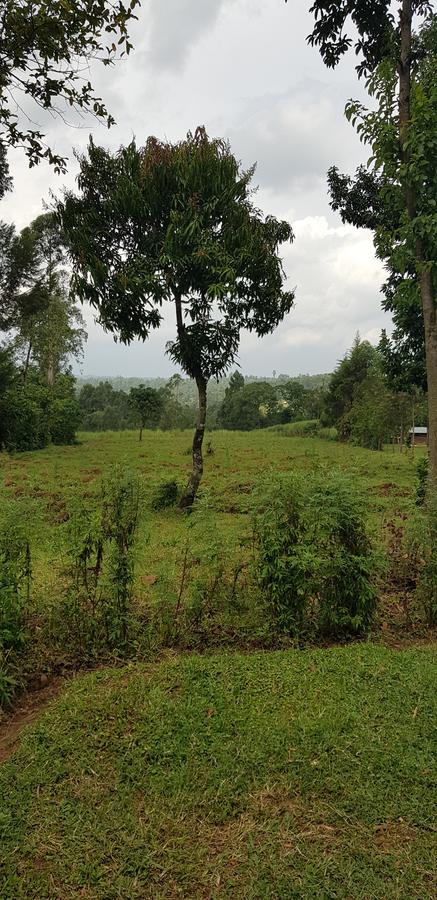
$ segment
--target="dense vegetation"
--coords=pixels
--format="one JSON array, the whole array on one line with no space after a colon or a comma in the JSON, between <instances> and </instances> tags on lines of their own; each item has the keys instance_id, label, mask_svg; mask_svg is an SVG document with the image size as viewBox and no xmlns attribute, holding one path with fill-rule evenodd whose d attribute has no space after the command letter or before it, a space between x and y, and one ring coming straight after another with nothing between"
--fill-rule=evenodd
<instances>
[{"instance_id":1,"label":"dense vegetation","mask_svg":"<svg viewBox=\"0 0 437 900\"><path fill-rule=\"evenodd\" d=\"M424 448L402 453L389 448L380 453L339 443L293 436L293 426L285 425L250 433L215 431L206 436L209 447L203 493L190 516L176 511L189 455L189 431L144 431L141 443L134 431L79 435L80 443L61 449L52 446L35 453L1 457L3 475L1 533L4 537L4 579L1 597L9 611L0 636L4 700L6 704L16 689L39 674L80 667L113 657L140 658L164 647L265 646L342 639L372 631L376 635L422 633L436 618L435 562L437 558L435 510L416 504L418 487L417 462L426 459ZM16 550L9 544L11 522L17 530Z\"/></svg>"}]
</instances>

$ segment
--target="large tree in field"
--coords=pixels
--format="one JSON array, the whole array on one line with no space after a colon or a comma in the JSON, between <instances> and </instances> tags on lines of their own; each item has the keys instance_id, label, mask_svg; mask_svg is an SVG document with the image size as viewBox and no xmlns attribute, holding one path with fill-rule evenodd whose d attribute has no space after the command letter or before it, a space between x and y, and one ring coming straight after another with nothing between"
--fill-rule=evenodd
<instances>
[{"instance_id":1,"label":"large tree in field","mask_svg":"<svg viewBox=\"0 0 437 900\"><path fill-rule=\"evenodd\" d=\"M388 303L407 322L405 315L414 315L414 294L421 299L416 315L423 318L424 338L429 405L429 448L432 479L437 482L437 226L435 211L437 199L437 51L435 16L432 3L421 0L399 0L394 4L388 0L341 0L335 3L317 0L310 6L316 21L308 41L318 47L326 65L334 67L353 43L359 57L358 74L367 76L367 87L377 107L368 111L359 103L349 103L348 114L357 126L361 138L372 147L374 171L360 172L338 203L338 191L342 188L335 170L330 174L334 200L346 220L374 228L377 253L385 262L389 272ZM417 16L418 32L413 31L413 16ZM370 192L374 201L365 209ZM354 29L348 35L348 25L354 25Z\"/></svg>"},{"instance_id":2,"label":"large tree in field","mask_svg":"<svg viewBox=\"0 0 437 900\"><path fill-rule=\"evenodd\" d=\"M59 210L74 262L74 288L80 298L98 309L100 323L126 344L136 338L144 339L162 323L164 303L172 303L177 335L167 348L171 357L198 385L198 419L193 442L193 467L181 505L191 506L203 473L202 447L206 417L208 380L223 375L235 360L243 327L261 336L271 332L293 305L293 293L284 289L284 274L277 248L292 237L291 226L268 215L266 219L251 201L253 168L244 172L225 141L209 139L204 129L200 128L175 145L149 138L143 149L133 143L114 155L90 143L88 155L80 160L79 195L67 194Z\"/></svg>"},{"instance_id":3,"label":"large tree in field","mask_svg":"<svg viewBox=\"0 0 437 900\"><path fill-rule=\"evenodd\" d=\"M33 110L28 117L22 113L22 107L30 98L36 106L67 119L72 108L90 112L110 125L113 121L102 100L95 93L85 74L89 60L99 58L107 65L113 62L117 53L129 53L131 47L126 29L140 0L29 0L4 0L0 5L0 138L5 144L23 146L32 166L45 157L58 170L65 170L65 159L48 146L38 125L34 126L35 114Z\"/></svg>"}]
</instances>

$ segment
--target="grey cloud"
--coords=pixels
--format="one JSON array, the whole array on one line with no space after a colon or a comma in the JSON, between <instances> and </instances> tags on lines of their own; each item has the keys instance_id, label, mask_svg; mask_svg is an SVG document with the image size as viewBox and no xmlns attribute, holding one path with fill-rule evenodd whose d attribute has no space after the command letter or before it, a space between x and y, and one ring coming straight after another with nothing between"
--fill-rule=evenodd
<instances>
[{"instance_id":1,"label":"grey cloud","mask_svg":"<svg viewBox=\"0 0 437 900\"><path fill-rule=\"evenodd\" d=\"M211 29L219 16L221 9L231 0L173 0L152 0L150 8L150 21L149 50L151 62L156 64L165 69L173 70L181 68L189 52L194 44L203 34Z\"/></svg>"},{"instance_id":2,"label":"grey cloud","mask_svg":"<svg viewBox=\"0 0 437 900\"><path fill-rule=\"evenodd\" d=\"M359 142L351 127L338 115L345 98L336 89L321 82L309 81L297 85L280 95L268 95L252 100L240 111L238 123L231 128L230 135L232 145L244 162L257 161L257 179L266 187L278 193L287 188L297 187L300 192L319 188L319 195L328 167L333 164L347 167L355 165L359 151Z\"/></svg>"}]
</instances>

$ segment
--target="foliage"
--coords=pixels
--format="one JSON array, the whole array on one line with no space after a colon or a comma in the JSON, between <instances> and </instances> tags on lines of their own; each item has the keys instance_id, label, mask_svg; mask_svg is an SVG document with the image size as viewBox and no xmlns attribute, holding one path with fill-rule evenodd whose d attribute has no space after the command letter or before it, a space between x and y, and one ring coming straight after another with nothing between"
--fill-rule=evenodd
<instances>
[{"instance_id":1,"label":"foliage","mask_svg":"<svg viewBox=\"0 0 437 900\"><path fill-rule=\"evenodd\" d=\"M134 548L138 525L140 490L138 477L133 473L117 465L103 481L98 505L86 504L75 499L71 502L66 530L66 546L69 562L66 572L68 582L57 628L60 634L66 631L64 639L82 659L111 651L121 653L125 652L129 641L132 622L132 601L134 566Z\"/></svg>"},{"instance_id":2,"label":"foliage","mask_svg":"<svg viewBox=\"0 0 437 900\"><path fill-rule=\"evenodd\" d=\"M89 384L84 384L78 395L78 401L80 409L82 428L87 431L122 430L128 428L133 428L135 424L132 407L129 403L129 395L124 391L115 391L109 382L105 381L95 385Z\"/></svg>"},{"instance_id":3,"label":"foliage","mask_svg":"<svg viewBox=\"0 0 437 900\"><path fill-rule=\"evenodd\" d=\"M233 430L237 429L243 431L266 427L272 423L276 410L277 396L273 387L266 382L253 382L243 386L238 390L229 391L225 396L220 412L220 423L224 428Z\"/></svg>"},{"instance_id":4,"label":"foliage","mask_svg":"<svg viewBox=\"0 0 437 900\"><path fill-rule=\"evenodd\" d=\"M266 591L275 621L281 629L301 636L313 630L333 635L357 634L369 628L375 607L376 595L373 584L374 562L364 523L364 507L350 480L337 472L308 474L304 477L297 473L278 476L271 475L258 500L254 521L258 552L257 568L261 586Z\"/></svg>"},{"instance_id":5,"label":"foliage","mask_svg":"<svg viewBox=\"0 0 437 900\"><path fill-rule=\"evenodd\" d=\"M340 434L343 439L347 439L351 435L347 417L352 407L356 389L378 367L378 352L369 342L360 340L359 334L357 335L351 348L340 363L332 375L329 386L324 398L324 408L322 416L323 425L340 425Z\"/></svg>"},{"instance_id":6,"label":"foliage","mask_svg":"<svg viewBox=\"0 0 437 900\"><path fill-rule=\"evenodd\" d=\"M81 412L81 422L83 430L88 431L122 430L135 428L138 424L138 419L125 389L115 390L109 380L95 384L84 384L78 395L78 400ZM180 402L177 398L177 390L171 380L158 388L145 388L154 391L153 398L158 400L154 406L156 413L159 403L160 411L159 422L154 417L154 424L164 431L176 428L187 428L193 426L195 418L194 406Z\"/></svg>"},{"instance_id":7,"label":"foliage","mask_svg":"<svg viewBox=\"0 0 437 900\"><path fill-rule=\"evenodd\" d=\"M350 411L341 421L341 429L343 434L347 431L353 443L375 450L382 450L384 443L391 439L396 431L395 406L393 397L388 389L384 379L377 375L371 375L359 384L355 389L353 402Z\"/></svg>"},{"instance_id":8,"label":"foliage","mask_svg":"<svg viewBox=\"0 0 437 900\"><path fill-rule=\"evenodd\" d=\"M162 414L164 403L164 399L163 394L152 388L141 385L131 389L129 396L129 402L140 425L140 439L144 428L148 427L152 428L158 425Z\"/></svg>"},{"instance_id":9,"label":"foliage","mask_svg":"<svg viewBox=\"0 0 437 900\"><path fill-rule=\"evenodd\" d=\"M24 609L29 605L31 578L31 558L30 551L28 510L24 509L18 503L6 502L3 497L0 524L0 651L12 649L19 649L23 645L25 637Z\"/></svg>"},{"instance_id":10,"label":"foliage","mask_svg":"<svg viewBox=\"0 0 437 900\"><path fill-rule=\"evenodd\" d=\"M1 314L4 328L15 332L11 344L16 354L22 357L25 376L31 363L37 366L49 385L53 385L59 374L68 370L71 357L80 358L86 335L83 318L69 290L66 267L67 259L63 235L53 214L47 213L38 217L17 236L13 230L6 233L3 251L3 277L0 272L5 288Z\"/></svg>"},{"instance_id":11,"label":"foliage","mask_svg":"<svg viewBox=\"0 0 437 900\"><path fill-rule=\"evenodd\" d=\"M253 204L251 182L255 169L243 170L225 140L210 140L204 128L200 128L175 145L149 138L141 150L133 142L114 155L90 142L87 157L80 158L79 197L69 192L58 208L75 265L74 288L79 298L85 300L98 310L100 322L123 342L146 338L161 324L163 304L173 303L176 322L176 338L166 346L171 359L196 381L199 400L199 413L193 445L193 468L181 505L192 504L203 473L202 445L206 416L208 380L226 373L236 358L242 327L261 336L272 332L293 305L293 293L284 289L284 274L278 248L293 237L290 224L262 214Z\"/></svg>"},{"instance_id":12,"label":"foliage","mask_svg":"<svg viewBox=\"0 0 437 900\"><path fill-rule=\"evenodd\" d=\"M437 480L437 322L436 318L437 256L437 229L435 211L437 192L437 177L435 168L437 123L437 19L432 2L402 2L399 6L399 26L395 29L392 7L385 1L379 5L379 21L375 9L363 0L338 4L315 3L312 8L317 20L309 41L319 46L326 65L335 66L353 42L347 33L346 23L349 17L357 28L354 47L361 58L358 71L367 75L367 88L371 101L368 107L360 101L349 101L345 113L364 143L371 148L368 177L359 169L355 183L331 169L334 208L341 208L343 219L357 224L372 224L376 253L388 269L388 280L384 291L386 307L393 310L396 316L394 341L383 341L384 357L390 374L402 382L404 389L406 375L424 389L425 361L428 404L430 466L433 480ZM370 220L365 208L370 191ZM418 366L412 358L415 349L418 354ZM415 15L419 31L414 32ZM402 376L403 361L407 364Z\"/></svg>"},{"instance_id":13,"label":"foliage","mask_svg":"<svg viewBox=\"0 0 437 900\"><path fill-rule=\"evenodd\" d=\"M200 370L206 379L220 375L234 361L240 326L267 334L292 306L293 294L282 292L282 268L276 253L277 246L293 236L289 225L269 217L265 222L250 201L252 170L243 173L226 142L209 139L202 128L177 145L169 145L150 137L142 150L133 143L114 155L90 143L87 157L80 158L79 197L68 192L59 210L76 265L74 285L79 297L95 306L105 327L118 333L121 341L128 342L138 337L145 339L161 322L161 307L165 301L183 303L182 329L168 351L194 379ZM213 303L217 303L221 318L213 321Z\"/></svg>"},{"instance_id":14,"label":"foliage","mask_svg":"<svg viewBox=\"0 0 437 900\"><path fill-rule=\"evenodd\" d=\"M9 169L5 144L3 140L0 140L0 200L4 197L5 193L11 189L12 185L12 180L9 173Z\"/></svg>"},{"instance_id":15,"label":"foliage","mask_svg":"<svg viewBox=\"0 0 437 900\"><path fill-rule=\"evenodd\" d=\"M30 118L23 122L20 116L21 107L20 93L29 98L42 110L49 110L52 115L62 115L62 106L90 112L110 125L114 122L101 99L83 74L90 59L100 58L105 65L112 63L118 52L129 53L131 46L127 32L128 23L133 17L138 0L108 2L104 0L76 0L72 3L61 0L52 0L48 3L37 0L5 0L2 6L0 25L0 125L4 140L11 145L24 147L31 167L44 158L54 165L56 171L65 171L66 160L45 143L45 136Z\"/></svg>"},{"instance_id":16,"label":"foliage","mask_svg":"<svg viewBox=\"0 0 437 900\"><path fill-rule=\"evenodd\" d=\"M226 389L226 393L232 393L241 390L245 385L245 380L243 375L237 370L235 370L230 377L228 386Z\"/></svg>"},{"instance_id":17,"label":"foliage","mask_svg":"<svg viewBox=\"0 0 437 900\"><path fill-rule=\"evenodd\" d=\"M51 441L56 444L69 444L75 442L75 433L79 423L79 407L75 397L73 376L61 375L51 390L36 370L30 368L24 381L22 374L11 362L10 353L0 354L0 448L10 452L30 451L43 448ZM2 389L2 371L4 376Z\"/></svg>"},{"instance_id":18,"label":"foliage","mask_svg":"<svg viewBox=\"0 0 437 900\"><path fill-rule=\"evenodd\" d=\"M172 480L160 483L153 496L151 506L156 511L168 508L176 505L178 499L179 489L176 481Z\"/></svg>"}]
</instances>

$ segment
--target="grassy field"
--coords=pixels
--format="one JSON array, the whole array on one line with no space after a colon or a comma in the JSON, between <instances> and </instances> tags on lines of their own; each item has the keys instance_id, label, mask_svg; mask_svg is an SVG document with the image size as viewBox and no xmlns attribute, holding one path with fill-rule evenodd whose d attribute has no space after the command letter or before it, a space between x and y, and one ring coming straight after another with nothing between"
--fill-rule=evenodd
<instances>
[{"instance_id":1,"label":"grassy field","mask_svg":"<svg viewBox=\"0 0 437 900\"><path fill-rule=\"evenodd\" d=\"M14 500L25 509L31 528L33 575L31 606L31 631L36 637L29 650L28 671L60 671L64 665L75 665L74 654L69 652L67 635L56 641L65 567L65 532L67 513L72 497L92 504L100 492L101 479L118 461L139 472L143 493L143 513L137 547L135 601L139 624L137 639L143 655L165 645L176 645L192 649L228 645L243 647L270 646L275 639L261 599L245 562L249 560L252 541L251 507L253 492L264 472L338 468L350 474L368 502L370 529L377 546L382 547L389 536L390 523L399 521L414 497L417 461L425 450L416 450L416 458L388 449L380 453L313 438L293 437L277 429L247 433L215 432L208 436L212 452L206 454L202 489L203 501L195 514L187 518L174 509L153 512L149 504L157 485L171 478L183 485L190 466L191 432L145 432L141 443L136 432L81 434L78 446L52 447L42 451L0 457L4 499ZM384 602L376 625L376 631L411 633L411 615L394 596L387 605L385 588L381 587ZM199 616L195 609L200 587L214 595L207 605L206 615ZM217 591L211 584L219 556L224 563ZM180 608L175 628L174 608Z\"/></svg>"},{"instance_id":2,"label":"grassy field","mask_svg":"<svg viewBox=\"0 0 437 900\"><path fill-rule=\"evenodd\" d=\"M189 517L172 508L155 512L150 503L161 482L175 479L182 487L190 466L190 432L146 432L141 443L135 433L82 434L77 445L0 458L3 506L24 513L31 539L33 576L26 618L26 639L20 650L20 680L54 694L57 674L67 677L61 697L38 719L38 701L29 703L37 723L23 732L19 749L0 767L0 896L3 900L169 898L255 898L343 900L424 900L436 896L436 648L413 603L398 596L386 570L381 569L378 612L370 641L322 649L299 649L275 630L251 568L253 496L261 479L272 472L337 468L349 474L367 499L369 531L382 556L414 501L417 460L425 453L372 452L314 438L303 439L277 429L248 433L216 432L210 435L201 500ZM136 551L130 663L123 654L83 656L74 644L74 620L66 618L66 531L71 503L96 505L102 480L117 462L140 474L142 515ZM0 749L13 750L25 715L0 728ZM69 681L73 669L107 665Z\"/></svg>"},{"instance_id":3,"label":"grassy field","mask_svg":"<svg viewBox=\"0 0 437 900\"><path fill-rule=\"evenodd\" d=\"M155 665L140 665L79 677L24 738L20 750L0 769L1 897L5 900L152 898L308 898L356 900L427 900L437 893L436 769L436 655L431 649L395 651L369 644L326 650L174 657Z\"/></svg>"}]
</instances>

